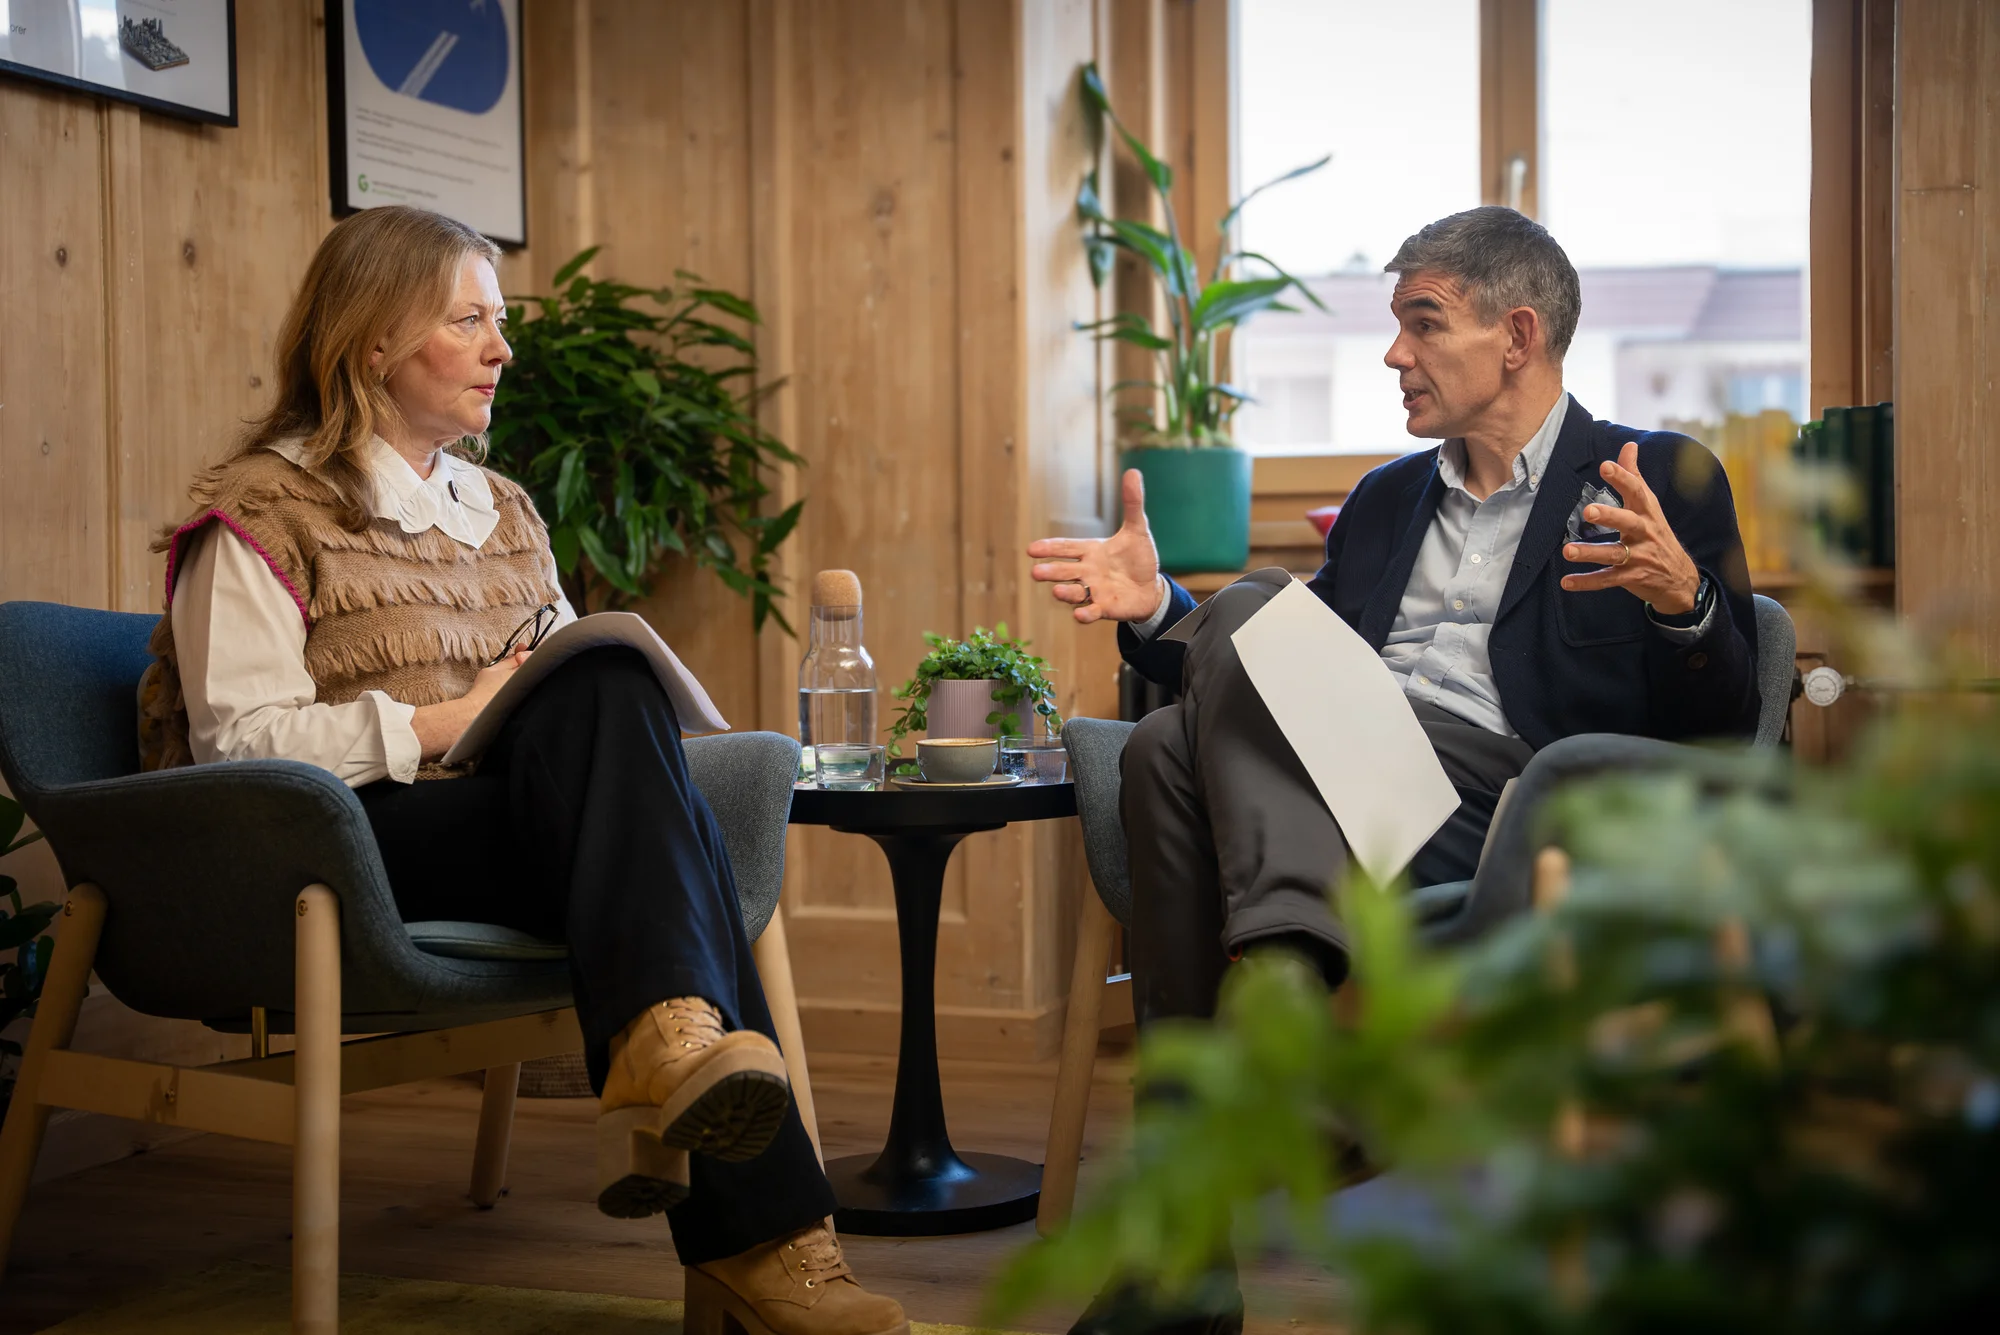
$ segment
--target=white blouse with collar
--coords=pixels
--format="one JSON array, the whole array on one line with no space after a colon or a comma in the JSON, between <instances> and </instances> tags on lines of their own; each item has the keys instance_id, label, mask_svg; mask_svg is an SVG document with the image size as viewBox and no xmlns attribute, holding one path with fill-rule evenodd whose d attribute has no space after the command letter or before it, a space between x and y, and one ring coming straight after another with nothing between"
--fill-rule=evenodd
<instances>
[{"instance_id":1,"label":"white blouse with collar","mask_svg":"<svg viewBox=\"0 0 2000 1335\"><path fill-rule=\"evenodd\" d=\"M340 705L320 704L304 656L307 629L289 591L252 547L221 524L210 524L193 536L180 564L171 615L194 760L198 763L250 759L291 759L322 766L354 788L384 778L411 783L421 762L421 747L411 723L416 708L375 690ZM373 513L413 534L433 527L470 548L480 548L498 522L489 485L478 466L441 452L428 480L378 436L364 462L375 485ZM271 448L303 467L301 444L287 441ZM575 613L559 594L557 625L575 620Z\"/></svg>"}]
</instances>

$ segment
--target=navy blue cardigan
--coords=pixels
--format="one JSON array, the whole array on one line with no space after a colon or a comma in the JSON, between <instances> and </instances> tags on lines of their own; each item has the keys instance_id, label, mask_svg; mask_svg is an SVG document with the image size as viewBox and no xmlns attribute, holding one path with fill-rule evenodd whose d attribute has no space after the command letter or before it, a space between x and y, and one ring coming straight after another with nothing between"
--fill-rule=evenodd
<instances>
[{"instance_id":1,"label":"navy blue cardigan","mask_svg":"<svg viewBox=\"0 0 2000 1335\"><path fill-rule=\"evenodd\" d=\"M1572 398L1515 557L1488 644L1492 668L1506 716L1522 738L1537 749L1567 735L1610 732L1674 739L1753 736L1758 715L1754 615L1748 572L1726 475L1705 446L1683 435L1635 430L1594 419ZM1635 439L1639 445L1639 468L1684 547L1723 599L1706 634L1693 643L1678 643L1649 624L1642 601L1622 589L1570 593L1559 586L1562 575L1596 569L1564 561L1560 552L1585 484L1603 486L1598 467ZM1325 562L1308 586L1379 652L1387 640L1421 545L1445 492L1434 447L1375 468L1353 488L1326 540ZM1126 661L1152 681L1179 688L1185 645L1169 641L1141 642L1128 626L1119 627L1119 643ZM1172 582L1167 627L1197 606L1192 594Z\"/></svg>"}]
</instances>

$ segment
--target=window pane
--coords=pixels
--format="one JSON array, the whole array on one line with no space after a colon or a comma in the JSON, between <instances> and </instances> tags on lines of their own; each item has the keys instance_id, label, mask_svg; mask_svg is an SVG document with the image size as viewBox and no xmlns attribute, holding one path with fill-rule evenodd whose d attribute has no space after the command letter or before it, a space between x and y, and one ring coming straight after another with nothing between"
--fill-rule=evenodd
<instances>
[{"instance_id":1,"label":"window pane","mask_svg":"<svg viewBox=\"0 0 2000 1335\"><path fill-rule=\"evenodd\" d=\"M1235 342L1235 375L1258 400L1235 417L1238 442L1260 453L1398 452L1417 444L1405 433L1395 374L1381 362L1395 331L1381 268L1405 237L1425 223L1479 203L1479 60L1477 0L1413 0L1393 6L1374 0L1239 0L1238 180L1246 190L1331 151L1329 167L1258 197L1242 218L1242 243L1313 283L1332 313L1266 314L1242 329ZM1395 56L1409 47L1415 34L1422 34L1422 70Z\"/></svg>"},{"instance_id":2,"label":"window pane","mask_svg":"<svg viewBox=\"0 0 2000 1335\"><path fill-rule=\"evenodd\" d=\"M1804 0L1543 0L1542 217L1581 272L1583 315L1564 370L1569 388L1596 414L1643 430L1672 425L1720 445L1728 417L1750 418L1770 408L1801 416L1806 372L1805 273L1809 242L1811 1Z\"/></svg>"}]
</instances>

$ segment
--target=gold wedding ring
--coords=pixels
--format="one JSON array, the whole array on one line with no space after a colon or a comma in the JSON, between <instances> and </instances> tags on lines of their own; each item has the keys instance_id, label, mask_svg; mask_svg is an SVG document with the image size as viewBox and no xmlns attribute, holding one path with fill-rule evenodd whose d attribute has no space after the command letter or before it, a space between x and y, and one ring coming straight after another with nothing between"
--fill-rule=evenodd
<instances>
[{"instance_id":1,"label":"gold wedding ring","mask_svg":"<svg viewBox=\"0 0 2000 1335\"><path fill-rule=\"evenodd\" d=\"M1621 551L1621 557L1619 561L1612 563L1614 567L1621 566L1627 563L1630 557L1630 552L1629 545L1622 541L1619 544Z\"/></svg>"}]
</instances>

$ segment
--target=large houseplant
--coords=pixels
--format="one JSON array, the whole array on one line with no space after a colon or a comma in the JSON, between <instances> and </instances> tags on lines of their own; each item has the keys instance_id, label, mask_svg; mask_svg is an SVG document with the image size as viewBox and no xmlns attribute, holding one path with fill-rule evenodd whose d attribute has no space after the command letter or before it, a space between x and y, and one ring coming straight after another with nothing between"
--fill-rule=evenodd
<instances>
[{"instance_id":1,"label":"large houseplant","mask_svg":"<svg viewBox=\"0 0 2000 1335\"><path fill-rule=\"evenodd\" d=\"M1166 229L1106 213L1095 168L1084 177L1076 205L1093 282L1102 287L1121 251L1143 263L1159 289L1167 317L1165 329L1156 329L1146 315L1129 310L1078 328L1146 350L1155 360L1156 376L1113 386L1113 394L1136 388L1149 391L1153 405L1132 421L1120 467L1137 468L1145 478L1148 514L1163 568L1171 572L1241 569L1248 557L1251 461L1231 443L1230 421L1247 394L1217 377L1220 346L1228 332L1261 311L1294 309L1281 299L1294 290L1316 307L1325 307L1305 284L1262 255L1233 248L1233 226L1244 205L1263 190L1320 169L1330 157L1301 166L1247 193L1218 220L1219 254L1206 283L1182 237L1172 202L1173 170L1117 119L1095 64L1087 64L1080 74L1082 100L1096 143L1108 124L1136 160L1160 203Z\"/></svg>"},{"instance_id":2,"label":"large houseplant","mask_svg":"<svg viewBox=\"0 0 2000 1335\"><path fill-rule=\"evenodd\" d=\"M1365 885L1344 894L1356 989L1336 1017L1314 972L1282 956L1234 970L1216 1026L1157 1027L1142 1043L1137 1082L1176 1094L1141 1101L1132 1156L1061 1236L1021 1256L1004 1280L996 1320L1054 1292L1082 1295L1116 1274L1172 1288L1189 1282L1221 1254L1288 1248L1339 1270L1353 1301L1341 1324L1357 1332L1541 1335L1667 1331L1900 1332L1990 1328L2000 1295L2000 901L2000 714L1981 703L1910 703L1841 770L1787 774L1781 758L1746 756L1737 782L1714 785L1686 775L1597 781L1569 793L1550 819L1576 864L1567 898L1458 954L1419 951L1404 902ZM1403 1183L1396 1199L1428 1194L1423 1225L1347 1229L1333 1191L1343 1137L1354 1136Z\"/></svg>"},{"instance_id":3,"label":"large houseplant","mask_svg":"<svg viewBox=\"0 0 2000 1335\"><path fill-rule=\"evenodd\" d=\"M509 310L514 359L489 440L491 465L527 486L546 522L565 591L580 612L642 597L669 556L685 556L749 599L755 627L774 614L780 592L768 577L770 557L796 526L803 500L775 514L764 514L767 467L799 458L756 421L755 348L734 325L755 325L760 317L750 302L677 271L677 284L651 289L595 280L580 272L598 250L579 253L553 277L554 295L519 299Z\"/></svg>"}]
</instances>

